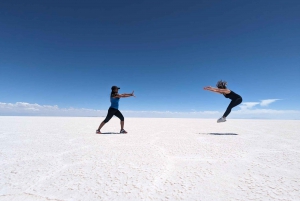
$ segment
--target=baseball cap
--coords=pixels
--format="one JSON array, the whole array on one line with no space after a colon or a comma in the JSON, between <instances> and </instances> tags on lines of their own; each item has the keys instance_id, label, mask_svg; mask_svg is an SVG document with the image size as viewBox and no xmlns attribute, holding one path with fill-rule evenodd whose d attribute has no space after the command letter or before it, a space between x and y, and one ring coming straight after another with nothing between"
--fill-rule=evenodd
<instances>
[{"instance_id":1,"label":"baseball cap","mask_svg":"<svg viewBox=\"0 0 300 201\"><path fill-rule=\"evenodd\" d=\"M112 86L111 89L111 90L120 89L120 88L116 86Z\"/></svg>"}]
</instances>

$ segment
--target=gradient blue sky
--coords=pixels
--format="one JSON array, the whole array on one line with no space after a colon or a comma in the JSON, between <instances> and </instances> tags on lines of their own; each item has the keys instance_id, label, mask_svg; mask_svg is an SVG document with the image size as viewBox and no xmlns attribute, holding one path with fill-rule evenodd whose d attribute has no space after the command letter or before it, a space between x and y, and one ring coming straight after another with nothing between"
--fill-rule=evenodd
<instances>
[{"instance_id":1,"label":"gradient blue sky","mask_svg":"<svg viewBox=\"0 0 300 201\"><path fill-rule=\"evenodd\" d=\"M105 110L110 106L109 97L111 85L121 86L121 93L135 91L137 98L123 99L120 103L120 110L147 111L171 111L175 112L196 111L224 111L230 101L219 95L202 90L203 86L209 85L214 86L219 79L228 80L228 87L242 96L245 102L257 102L267 99L279 99L266 107L270 110L300 110L300 90L298 89L300 78L300 1L241 1L237 0L221 1L142 1L73 1L0 1L0 103L10 103L23 102L42 105L57 105L61 108L87 108L97 110ZM252 108L261 109L257 105Z\"/></svg>"}]
</instances>

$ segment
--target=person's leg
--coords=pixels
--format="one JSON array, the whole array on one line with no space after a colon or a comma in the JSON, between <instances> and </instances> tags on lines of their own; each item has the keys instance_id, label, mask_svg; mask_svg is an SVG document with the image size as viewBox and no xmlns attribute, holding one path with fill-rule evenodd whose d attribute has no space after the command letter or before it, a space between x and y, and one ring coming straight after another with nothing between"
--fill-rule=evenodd
<instances>
[{"instance_id":1,"label":"person's leg","mask_svg":"<svg viewBox=\"0 0 300 201\"><path fill-rule=\"evenodd\" d=\"M97 131L99 131L100 133L101 128L107 123L103 121L104 122L100 122L102 123L100 124Z\"/></svg>"},{"instance_id":2,"label":"person's leg","mask_svg":"<svg viewBox=\"0 0 300 201\"><path fill-rule=\"evenodd\" d=\"M121 129L122 131L124 128L124 121L120 121Z\"/></svg>"},{"instance_id":3,"label":"person's leg","mask_svg":"<svg viewBox=\"0 0 300 201\"><path fill-rule=\"evenodd\" d=\"M100 133L101 128L112 118L116 111L115 109L111 108L109 108L108 113L105 119L99 126L97 131L99 131Z\"/></svg>"},{"instance_id":4,"label":"person's leg","mask_svg":"<svg viewBox=\"0 0 300 201\"><path fill-rule=\"evenodd\" d=\"M120 111L119 110L115 113L115 117L116 115L120 120L121 130L125 129L124 128L124 117Z\"/></svg>"},{"instance_id":5,"label":"person's leg","mask_svg":"<svg viewBox=\"0 0 300 201\"><path fill-rule=\"evenodd\" d=\"M228 106L224 114L223 113L223 118L226 118L230 113L232 108L238 105L242 102L242 98L237 98L239 99L232 100Z\"/></svg>"}]
</instances>

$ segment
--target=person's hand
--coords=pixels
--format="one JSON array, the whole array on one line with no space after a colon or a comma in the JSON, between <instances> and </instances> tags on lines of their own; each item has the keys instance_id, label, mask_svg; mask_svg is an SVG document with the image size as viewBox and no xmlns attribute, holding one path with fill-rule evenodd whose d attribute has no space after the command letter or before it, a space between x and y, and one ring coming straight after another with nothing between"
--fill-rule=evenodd
<instances>
[{"instance_id":1,"label":"person's hand","mask_svg":"<svg viewBox=\"0 0 300 201\"><path fill-rule=\"evenodd\" d=\"M131 94L131 96L135 97L134 92L134 90Z\"/></svg>"},{"instance_id":2,"label":"person's hand","mask_svg":"<svg viewBox=\"0 0 300 201\"><path fill-rule=\"evenodd\" d=\"M211 86L208 86L204 87L204 90L208 90L211 89Z\"/></svg>"}]
</instances>

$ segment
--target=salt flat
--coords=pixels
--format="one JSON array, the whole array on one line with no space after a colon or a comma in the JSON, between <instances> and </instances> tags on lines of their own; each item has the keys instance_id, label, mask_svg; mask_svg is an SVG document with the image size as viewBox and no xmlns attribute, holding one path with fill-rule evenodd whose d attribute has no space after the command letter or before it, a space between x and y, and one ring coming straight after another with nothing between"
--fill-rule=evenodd
<instances>
[{"instance_id":1,"label":"salt flat","mask_svg":"<svg viewBox=\"0 0 300 201\"><path fill-rule=\"evenodd\" d=\"M118 119L114 118L101 130L107 134L98 135L94 132L103 118L37 117L0 117L0 201L23 200L85 200L89 201L98 200L172 200L202 200L206 201L229 200L300 200L300 121L285 120L238 120L228 119L226 123L217 124L215 119L160 119L126 118L125 128L129 134L115 134L120 130Z\"/></svg>"}]
</instances>

